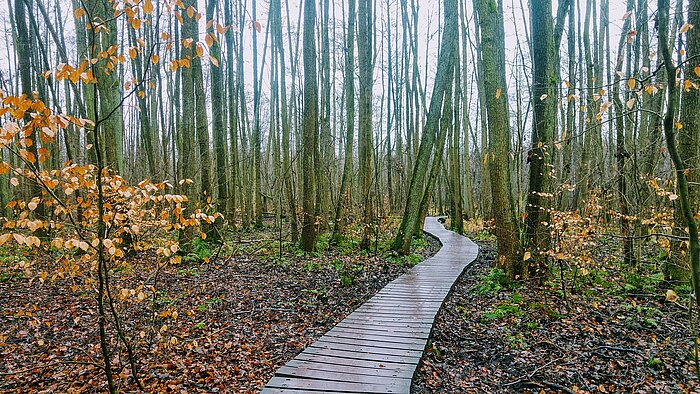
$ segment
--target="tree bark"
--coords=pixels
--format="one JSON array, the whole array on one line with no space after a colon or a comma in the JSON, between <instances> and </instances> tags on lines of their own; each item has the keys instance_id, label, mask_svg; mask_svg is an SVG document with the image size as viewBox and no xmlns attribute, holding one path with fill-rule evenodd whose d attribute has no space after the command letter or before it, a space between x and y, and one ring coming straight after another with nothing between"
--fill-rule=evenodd
<instances>
[{"instance_id":1,"label":"tree bark","mask_svg":"<svg viewBox=\"0 0 700 394\"><path fill-rule=\"evenodd\" d=\"M511 197L509 161L511 153L507 86L505 72L505 47L502 0L475 0L475 7L478 14L481 37L480 48L483 59L483 70L484 90L489 127L489 144L487 154L489 166L492 196L493 215L496 226L495 230L498 246L498 265L505 270L511 280L525 280L528 274L527 265L522 259L518 225L514 215L514 205Z\"/></svg>"},{"instance_id":2,"label":"tree bark","mask_svg":"<svg viewBox=\"0 0 700 394\"><path fill-rule=\"evenodd\" d=\"M315 197L315 188L314 179L315 175L314 162L314 153L318 131L318 91L316 79L316 58L315 25L316 11L315 0L304 0L304 9L303 50L304 82L304 96L302 164L303 221L301 239L301 248L308 253L314 251L316 242Z\"/></svg>"}]
</instances>

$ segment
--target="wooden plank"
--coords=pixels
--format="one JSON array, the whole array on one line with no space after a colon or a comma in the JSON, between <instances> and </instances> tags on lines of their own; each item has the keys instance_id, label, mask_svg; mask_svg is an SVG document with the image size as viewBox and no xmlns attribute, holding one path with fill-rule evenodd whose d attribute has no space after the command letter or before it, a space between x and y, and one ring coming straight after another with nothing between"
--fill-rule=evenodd
<instances>
[{"instance_id":1,"label":"wooden plank","mask_svg":"<svg viewBox=\"0 0 700 394\"><path fill-rule=\"evenodd\" d=\"M328 390L349 393L365 393L372 394L401 393L406 392L406 385L403 379L390 380L383 384L356 383L348 382L341 382L307 379L301 379L278 377L273 377L268 384L269 387L278 388L327 391ZM410 390L410 382L407 389Z\"/></svg>"},{"instance_id":2,"label":"wooden plank","mask_svg":"<svg viewBox=\"0 0 700 394\"><path fill-rule=\"evenodd\" d=\"M383 326L396 327L406 327L427 328L431 328L433 324L429 321L416 321L409 319L402 319L390 318L381 320L377 318L373 317L361 318L353 317L349 317L340 323L366 324L364 325L370 324Z\"/></svg>"},{"instance_id":3,"label":"wooden plank","mask_svg":"<svg viewBox=\"0 0 700 394\"><path fill-rule=\"evenodd\" d=\"M309 346L313 348L336 350L352 351L360 353L366 353L408 357L422 357L422 350L397 349L395 348L384 348L373 346L367 343L365 344L348 344L333 342L320 342L318 341Z\"/></svg>"},{"instance_id":4,"label":"wooden plank","mask_svg":"<svg viewBox=\"0 0 700 394\"><path fill-rule=\"evenodd\" d=\"M332 349L313 347L308 347L300 354L306 354L312 356L316 355L327 356L357 360L369 361L382 363L385 362L399 364L408 364L410 365L417 364L421 357L413 356L400 356L370 353L363 353L352 351L336 349Z\"/></svg>"},{"instance_id":5,"label":"wooden plank","mask_svg":"<svg viewBox=\"0 0 700 394\"><path fill-rule=\"evenodd\" d=\"M442 302L432 301L410 300L399 302L391 300L373 300L368 302L362 305L364 306L381 307L387 309L400 308L404 308L408 307L413 308L419 308L421 307L430 308L434 307L439 308L442 306Z\"/></svg>"},{"instance_id":6,"label":"wooden plank","mask_svg":"<svg viewBox=\"0 0 700 394\"><path fill-rule=\"evenodd\" d=\"M386 322L388 323L393 322L409 322L417 324L425 324L432 325L433 323L432 319L428 318L422 319L415 317L410 317L398 315L394 316L388 315L378 315L362 312L354 312L345 319L361 322L361 321L376 322L379 324Z\"/></svg>"},{"instance_id":7,"label":"wooden plank","mask_svg":"<svg viewBox=\"0 0 700 394\"><path fill-rule=\"evenodd\" d=\"M428 332L407 332L385 331L371 331L348 327L340 327L336 326L327 333L337 334L335 335L358 336L365 334L377 337L415 339L426 339L430 336Z\"/></svg>"},{"instance_id":8,"label":"wooden plank","mask_svg":"<svg viewBox=\"0 0 700 394\"><path fill-rule=\"evenodd\" d=\"M323 343L346 344L356 346L371 346L375 348L379 351L383 349L396 350L413 350L422 352L425 348L425 344L417 343L402 343L381 341L373 338L371 339L362 339L339 337L325 336L314 343Z\"/></svg>"},{"instance_id":9,"label":"wooden plank","mask_svg":"<svg viewBox=\"0 0 700 394\"><path fill-rule=\"evenodd\" d=\"M360 383L383 384L390 380L398 379L408 381L403 384L411 384L411 377L387 376L376 375L377 369L366 369L365 373L350 372L346 371L323 370L305 367L294 367L285 365L278 370L276 375L280 377L296 377L310 379ZM394 372L393 375L398 375L398 372Z\"/></svg>"},{"instance_id":10,"label":"wooden plank","mask_svg":"<svg viewBox=\"0 0 700 394\"><path fill-rule=\"evenodd\" d=\"M388 344L405 345L413 345L418 347L425 348L426 342L424 339L401 337L379 336L372 333L365 333L361 334L344 332L345 331L335 331L333 332L329 332L323 337L336 338L342 338L350 340L380 342Z\"/></svg>"},{"instance_id":11,"label":"wooden plank","mask_svg":"<svg viewBox=\"0 0 700 394\"><path fill-rule=\"evenodd\" d=\"M320 390L322 391L316 390L302 390L298 389L276 388L272 388L265 386L261 392L261 394L311 394L328 393L326 394L335 393L344 393L339 391Z\"/></svg>"},{"instance_id":12,"label":"wooden plank","mask_svg":"<svg viewBox=\"0 0 700 394\"><path fill-rule=\"evenodd\" d=\"M296 368L300 368L330 372L364 375L371 375L381 377L411 378L413 373L404 368L373 368L366 366L355 366L335 364L321 363L312 362L294 359L286 363L284 367Z\"/></svg>"},{"instance_id":13,"label":"wooden plank","mask_svg":"<svg viewBox=\"0 0 700 394\"><path fill-rule=\"evenodd\" d=\"M296 360L312 362L319 364L335 365L359 367L364 367L374 369L389 369L399 371L405 370L412 366L405 363L393 363L380 361L366 360L362 360L347 358L324 355L320 355L304 353L303 352L295 357ZM415 369L415 364L412 368Z\"/></svg>"},{"instance_id":14,"label":"wooden plank","mask_svg":"<svg viewBox=\"0 0 700 394\"><path fill-rule=\"evenodd\" d=\"M351 322L344 321L335 326L337 327L344 328L356 330L366 330L370 332L375 332L379 333L383 332L390 333L407 333L411 334L416 333L421 333L430 334L432 328L428 327L422 327L400 326L380 325L355 323Z\"/></svg>"}]
</instances>

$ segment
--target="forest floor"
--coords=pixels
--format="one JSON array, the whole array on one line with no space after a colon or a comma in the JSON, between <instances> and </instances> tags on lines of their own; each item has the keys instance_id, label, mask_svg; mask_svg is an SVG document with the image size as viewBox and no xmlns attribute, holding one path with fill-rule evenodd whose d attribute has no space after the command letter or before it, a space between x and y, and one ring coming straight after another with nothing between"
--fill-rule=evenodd
<instances>
[{"instance_id":1,"label":"forest floor","mask_svg":"<svg viewBox=\"0 0 700 394\"><path fill-rule=\"evenodd\" d=\"M436 240L416 241L412 256L396 257L387 251L397 223L383 225L376 253L362 254L353 240L330 247L326 237L320 237L318 253L306 255L287 242L280 258L276 229L233 233L220 252L198 243L194 255L177 265L157 269L155 253L145 252L112 272L112 283L127 293L116 297L124 329L135 350L141 379L147 392L210 392L257 393L278 368L323 334L388 283L440 248ZM631 273L606 256L620 255L613 242L594 250L596 262L586 274L558 271L543 285L528 284L513 286L506 284L502 273L494 269L493 239L486 233L471 234L481 247L479 259L462 275L438 316L430 344L413 387L413 393L609 393L616 392L669 393L700 392L692 360L692 338L687 323L685 288L675 288L680 299L667 298L665 284L647 263L639 273ZM30 267L62 264L51 252L39 256L5 248L0 254L0 392L103 392L106 386L100 364L94 293L80 284L79 274L53 280L37 277ZM123 347L116 346L112 338L120 392L136 392Z\"/></svg>"},{"instance_id":2,"label":"forest floor","mask_svg":"<svg viewBox=\"0 0 700 394\"><path fill-rule=\"evenodd\" d=\"M120 302L121 319L134 347L142 380L147 392L214 392L247 393L258 392L280 366L322 335L384 286L424 258L440 249L436 240L414 242L414 255L394 257L386 251L394 231L388 225L378 244L379 253L358 254L356 241L329 247L326 237L319 240L319 253L306 255L288 243L279 258L275 229L237 235L238 239L229 242L218 258L211 257L209 262L186 262L156 272L153 253L136 256L127 268L112 272L112 280L121 287L145 294L143 302ZM92 294L75 286L75 278L40 281L26 274L17 263L22 259L8 250L0 254L0 280L0 392L62 392L67 393L104 392L106 385L100 363L95 300ZM127 367L118 371L119 392L137 391ZM127 365L123 348L112 357L117 366ZM199 254L217 254L199 244ZM32 264L50 264L49 260Z\"/></svg>"},{"instance_id":3,"label":"forest floor","mask_svg":"<svg viewBox=\"0 0 700 394\"><path fill-rule=\"evenodd\" d=\"M642 275L626 276L619 267L611 263L576 281L564 275L564 288L561 280L552 279L543 285L528 284L511 287L503 283L502 271L493 270L495 255L493 241L480 242L480 256L459 280L438 316L428 350L413 386L413 393L694 393L700 392L692 355L693 340L688 327L687 311L683 305L666 299L663 283ZM601 263L610 250L602 247L598 252Z\"/></svg>"}]
</instances>

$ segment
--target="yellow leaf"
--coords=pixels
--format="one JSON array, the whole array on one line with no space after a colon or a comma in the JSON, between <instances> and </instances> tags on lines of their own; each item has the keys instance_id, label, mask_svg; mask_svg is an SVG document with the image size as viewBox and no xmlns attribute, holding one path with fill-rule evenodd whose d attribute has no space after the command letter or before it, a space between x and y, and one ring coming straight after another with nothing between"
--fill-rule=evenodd
<instances>
[{"instance_id":1,"label":"yellow leaf","mask_svg":"<svg viewBox=\"0 0 700 394\"><path fill-rule=\"evenodd\" d=\"M195 10L192 6L189 6L187 9L187 14L189 18L192 18L194 16Z\"/></svg>"},{"instance_id":2,"label":"yellow leaf","mask_svg":"<svg viewBox=\"0 0 700 394\"><path fill-rule=\"evenodd\" d=\"M211 56L209 56L211 62L214 66L219 67L219 63L217 59L215 57Z\"/></svg>"},{"instance_id":3,"label":"yellow leaf","mask_svg":"<svg viewBox=\"0 0 700 394\"><path fill-rule=\"evenodd\" d=\"M693 25L689 23L685 23L681 28L679 32L681 34L688 32L688 31L694 27Z\"/></svg>"},{"instance_id":4,"label":"yellow leaf","mask_svg":"<svg viewBox=\"0 0 700 394\"><path fill-rule=\"evenodd\" d=\"M131 22L131 26L132 26L134 30L138 30L140 28L141 24L141 20L137 18L133 18Z\"/></svg>"},{"instance_id":5,"label":"yellow leaf","mask_svg":"<svg viewBox=\"0 0 700 394\"><path fill-rule=\"evenodd\" d=\"M51 246L57 249L62 249L63 247L63 239L59 238L54 238L51 242Z\"/></svg>"},{"instance_id":6,"label":"yellow leaf","mask_svg":"<svg viewBox=\"0 0 700 394\"><path fill-rule=\"evenodd\" d=\"M636 86L636 80L635 78L631 78L627 81L627 85L629 90L633 90Z\"/></svg>"},{"instance_id":7,"label":"yellow leaf","mask_svg":"<svg viewBox=\"0 0 700 394\"><path fill-rule=\"evenodd\" d=\"M32 201L27 204L29 205L27 205L30 210L30 211L34 211L37 208L38 204L36 202Z\"/></svg>"},{"instance_id":8,"label":"yellow leaf","mask_svg":"<svg viewBox=\"0 0 700 394\"><path fill-rule=\"evenodd\" d=\"M674 201L679 198L679 196L675 194L670 194L669 196L669 200Z\"/></svg>"},{"instance_id":9,"label":"yellow leaf","mask_svg":"<svg viewBox=\"0 0 700 394\"><path fill-rule=\"evenodd\" d=\"M152 54L151 60L153 64L158 64L159 60L159 55L155 54L153 56Z\"/></svg>"},{"instance_id":10,"label":"yellow leaf","mask_svg":"<svg viewBox=\"0 0 700 394\"><path fill-rule=\"evenodd\" d=\"M22 235L17 233L13 233L15 234L12 234L13 238L18 244L22 244L26 242L26 238Z\"/></svg>"},{"instance_id":11,"label":"yellow leaf","mask_svg":"<svg viewBox=\"0 0 700 394\"><path fill-rule=\"evenodd\" d=\"M83 8L79 8L74 11L74 17L77 19L83 18L81 17L85 15L85 11Z\"/></svg>"},{"instance_id":12,"label":"yellow leaf","mask_svg":"<svg viewBox=\"0 0 700 394\"><path fill-rule=\"evenodd\" d=\"M11 185L17 187L19 185L19 181L16 177L12 177L10 180Z\"/></svg>"},{"instance_id":13,"label":"yellow leaf","mask_svg":"<svg viewBox=\"0 0 700 394\"><path fill-rule=\"evenodd\" d=\"M138 54L137 48L133 47L129 49L129 55L132 60L136 58Z\"/></svg>"},{"instance_id":14,"label":"yellow leaf","mask_svg":"<svg viewBox=\"0 0 700 394\"><path fill-rule=\"evenodd\" d=\"M196 47L196 53L198 57L202 57L203 55L203 49L199 42Z\"/></svg>"},{"instance_id":15,"label":"yellow leaf","mask_svg":"<svg viewBox=\"0 0 700 394\"><path fill-rule=\"evenodd\" d=\"M526 251L523 256L523 261L526 261L530 259L531 257L531 253L530 251Z\"/></svg>"},{"instance_id":16,"label":"yellow leaf","mask_svg":"<svg viewBox=\"0 0 700 394\"><path fill-rule=\"evenodd\" d=\"M698 76L700 77L700 66L696 66L694 69L694 73Z\"/></svg>"},{"instance_id":17,"label":"yellow leaf","mask_svg":"<svg viewBox=\"0 0 700 394\"><path fill-rule=\"evenodd\" d=\"M499 87L496 91L496 99L499 99L501 95L502 89L500 88Z\"/></svg>"},{"instance_id":18,"label":"yellow leaf","mask_svg":"<svg viewBox=\"0 0 700 394\"><path fill-rule=\"evenodd\" d=\"M39 238L35 236L30 236L26 238L27 242L27 244L29 247L36 246L34 247L39 247L41 242Z\"/></svg>"},{"instance_id":19,"label":"yellow leaf","mask_svg":"<svg viewBox=\"0 0 700 394\"><path fill-rule=\"evenodd\" d=\"M145 0L145 2L143 6L143 10L146 14L150 14L153 12L154 8L154 7L151 0Z\"/></svg>"},{"instance_id":20,"label":"yellow leaf","mask_svg":"<svg viewBox=\"0 0 700 394\"><path fill-rule=\"evenodd\" d=\"M676 302L678 299L679 298L677 294L674 290L668 289L666 293L666 301L671 302Z\"/></svg>"},{"instance_id":21,"label":"yellow leaf","mask_svg":"<svg viewBox=\"0 0 700 394\"><path fill-rule=\"evenodd\" d=\"M2 245L8 241L12 236L11 232L6 234L0 235L0 245Z\"/></svg>"},{"instance_id":22,"label":"yellow leaf","mask_svg":"<svg viewBox=\"0 0 700 394\"><path fill-rule=\"evenodd\" d=\"M211 48L213 44L213 39L211 35L209 34L208 33L205 37L205 41L207 45L207 46Z\"/></svg>"}]
</instances>

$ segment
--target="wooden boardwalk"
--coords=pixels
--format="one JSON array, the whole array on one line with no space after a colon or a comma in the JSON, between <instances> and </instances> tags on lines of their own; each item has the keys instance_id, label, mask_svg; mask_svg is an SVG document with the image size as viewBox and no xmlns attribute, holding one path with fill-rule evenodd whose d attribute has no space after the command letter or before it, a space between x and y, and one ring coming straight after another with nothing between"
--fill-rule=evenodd
<instances>
[{"instance_id":1,"label":"wooden boardwalk","mask_svg":"<svg viewBox=\"0 0 700 394\"><path fill-rule=\"evenodd\" d=\"M428 217L425 223L425 230L438 238L443 246L437 254L414 267L407 273L393 281L323 336L278 370L262 391L263 394L282 393L410 393L411 382L429 338L436 314L459 276L478 254L478 246L467 238L445 229L436 217Z\"/></svg>"}]
</instances>

